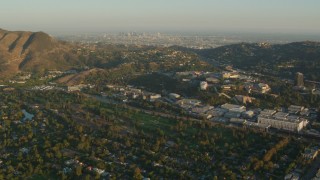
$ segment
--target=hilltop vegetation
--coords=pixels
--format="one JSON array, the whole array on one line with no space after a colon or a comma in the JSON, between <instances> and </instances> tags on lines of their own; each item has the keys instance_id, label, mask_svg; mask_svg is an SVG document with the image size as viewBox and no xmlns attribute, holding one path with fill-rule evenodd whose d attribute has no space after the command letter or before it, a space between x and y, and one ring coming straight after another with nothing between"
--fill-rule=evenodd
<instances>
[{"instance_id":1,"label":"hilltop vegetation","mask_svg":"<svg viewBox=\"0 0 320 180\"><path fill-rule=\"evenodd\" d=\"M197 51L197 53L207 58L213 59L221 63L234 65L236 67L242 69L260 72L267 74L292 78L293 74L297 72L301 72L305 74L308 79L315 80L319 79L320 75L320 43L316 42L308 42L298 42L280 45L272 45L265 43L261 43L259 44L255 43L251 44L247 43L236 44L227 46L220 47L215 49L209 49Z\"/></svg>"},{"instance_id":2,"label":"hilltop vegetation","mask_svg":"<svg viewBox=\"0 0 320 180\"><path fill-rule=\"evenodd\" d=\"M167 47L111 45L100 43L91 44L79 43L69 43L56 40L47 34L40 32L6 31L0 29L0 76L5 77L10 76L22 71L42 73L48 70L64 70L85 67L106 69L108 74L122 74L120 72L125 71L124 75L162 71L208 70L212 70L217 60L220 64L231 64L240 69L249 70L266 74L292 78L293 74L298 71L304 73L309 80L318 80L320 76L320 43L314 42L300 42L278 45L273 45L265 43L243 43L219 47L214 49L196 50L176 46ZM92 74L101 76L100 72Z\"/></svg>"},{"instance_id":3,"label":"hilltop vegetation","mask_svg":"<svg viewBox=\"0 0 320 180\"><path fill-rule=\"evenodd\" d=\"M209 64L201 60L198 55L191 51L188 52L176 50L173 48L169 48L146 46L138 46L108 45L98 43L94 44L78 43L70 43L58 41L43 32L13 32L4 30L0 30L0 75L3 77L9 77L23 71L38 73L43 73L49 70L64 70L87 67L92 68L100 68L108 71L104 73L118 74L123 70L125 74L130 72L141 73L157 71L184 70L190 70L202 67L203 69L210 68ZM92 73L86 73L83 75L87 76Z\"/></svg>"}]
</instances>

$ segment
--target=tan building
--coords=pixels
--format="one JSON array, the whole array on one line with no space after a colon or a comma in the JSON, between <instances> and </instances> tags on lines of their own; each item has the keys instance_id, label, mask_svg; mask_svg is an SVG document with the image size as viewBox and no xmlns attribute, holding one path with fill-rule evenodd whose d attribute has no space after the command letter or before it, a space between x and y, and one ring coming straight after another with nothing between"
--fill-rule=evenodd
<instances>
[{"instance_id":1,"label":"tan building","mask_svg":"<svg viewBox=\"0 0 320 180\"><path fill-rule=\"evenodd\" d=\"M296 132L300 132L308 123L308 122L306 119L300 118L296 116L288 116L288 114L280 112L279 112L272 116L265 116L260 114L258 117L258 123L269 125L274 128L287 130Z\"/></svg>"},{"instance_id":2,"label":"tan building","mask_svg":"<svg viewBox=\"0 0 320 180\"><path fill-rule=\"evenodd\" d=\"M299 87L303 87L304 85L304 75L302 73L298 72L296 74L295 81L295 85Z\"/></svg>"}]
</instances>

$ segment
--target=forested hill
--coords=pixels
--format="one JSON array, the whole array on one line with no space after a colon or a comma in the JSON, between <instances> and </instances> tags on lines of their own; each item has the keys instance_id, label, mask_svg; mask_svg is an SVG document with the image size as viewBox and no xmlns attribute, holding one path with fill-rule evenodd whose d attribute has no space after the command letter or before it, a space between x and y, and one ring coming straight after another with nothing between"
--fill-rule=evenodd
<instances>
[{"instance_id":1,"label":"forested hill","mask_svg":"<svg viewBox=\"0 0 320 180\"><path fill-rule=\"evenodd\" d=\"M287 44L275 45L264 43L244 43L225 46L213 49L197 50L196 52L201 56L218 61L224 64L230 64L242 69L255 71L265 73L287 77L292 77L293 74L298 71L304 73L308 79L315 80L319 80L320 76L320 42L315 42L306 41L304 42L296 42Z\"/></svg>"}]
</instances>

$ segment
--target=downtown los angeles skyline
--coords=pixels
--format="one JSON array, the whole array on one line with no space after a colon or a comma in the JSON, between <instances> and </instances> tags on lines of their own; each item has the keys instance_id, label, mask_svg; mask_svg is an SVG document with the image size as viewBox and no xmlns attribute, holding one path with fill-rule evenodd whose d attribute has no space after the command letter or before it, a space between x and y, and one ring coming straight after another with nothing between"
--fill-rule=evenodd
<instances>
[{"instance_id":1,"label":"downtown los angeles skyline","mask_svg":"<svg viewBox=\"0 0 320 180\"><path fill-rule=\"evenodd\" d=\"M308 0L304 1L294 0L284 0L280 1L276 0L265 1L259 0L228 0L224 1L212 0L204 0L200 1L190 0L166 0L158 1L138 0L134 1L130 0L110 0L106 1L100 0L70 0L66 1L58 0L53 1L45 0L32 0L26 1L12 0L1 3L0 10L0 16L1 28L11 30L46 31L50 33L79 32L115 32L125 31L194 32L246 32L310 34L319 35L320 29L320 24L316 22L320 19L320 13L318 9L320 2L316 0Z\"/></svg>"}]
</instances>

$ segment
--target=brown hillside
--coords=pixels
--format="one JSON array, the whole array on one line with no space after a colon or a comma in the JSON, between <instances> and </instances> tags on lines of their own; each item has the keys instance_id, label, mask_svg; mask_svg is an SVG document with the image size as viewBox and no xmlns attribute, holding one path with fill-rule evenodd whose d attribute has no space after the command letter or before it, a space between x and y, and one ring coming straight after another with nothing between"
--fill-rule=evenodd
<instances>
[{"instance_id":1,"label":"brown hillside","mask_svg":"<svg viewBox=\"0 0 320 180\"><path fill-rule=\"evenodd\" d=\"M71 53L72 45L60 42L56 40L47 34L42 32L34 32L12 31L8 31L0 29L0 77L3 77L13 75L20 71L42 71L46 69L57 69L62 70L69 69L74 66L78 65L77 56Z\"/></svg>"}]
</instances>

